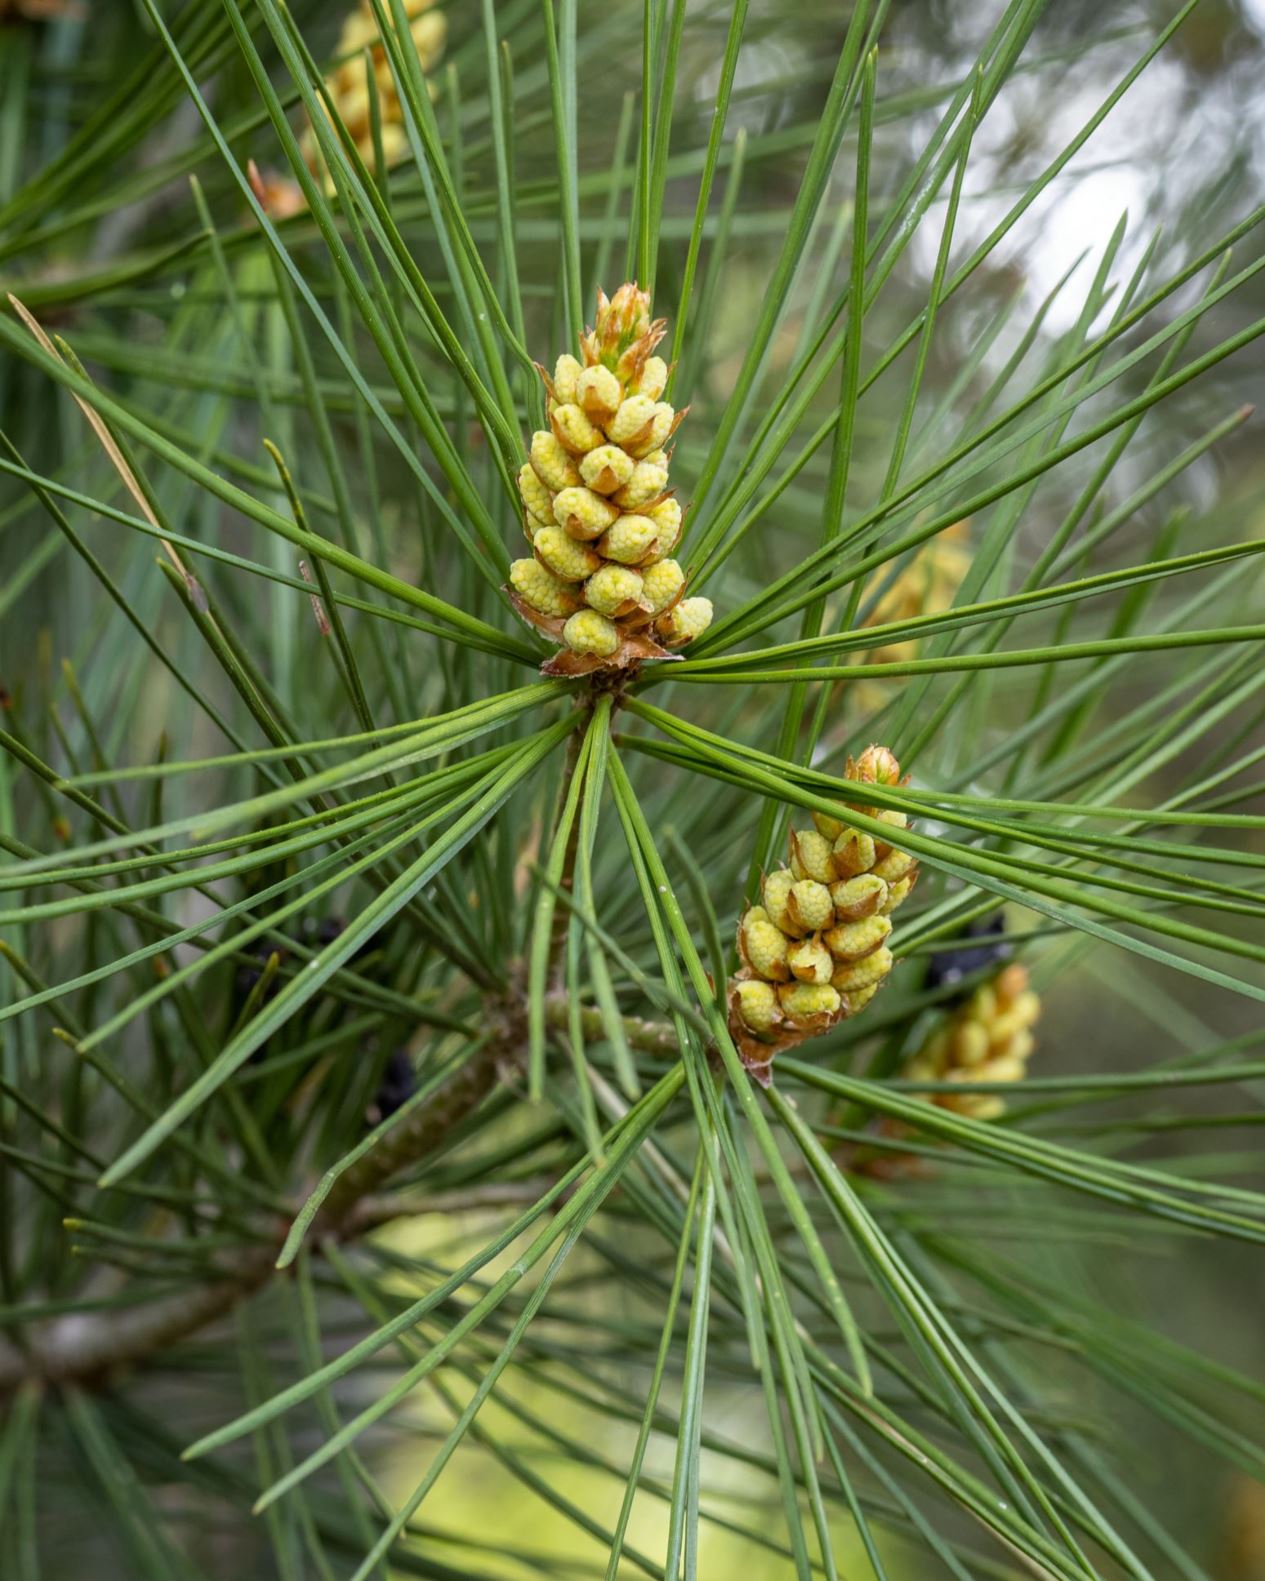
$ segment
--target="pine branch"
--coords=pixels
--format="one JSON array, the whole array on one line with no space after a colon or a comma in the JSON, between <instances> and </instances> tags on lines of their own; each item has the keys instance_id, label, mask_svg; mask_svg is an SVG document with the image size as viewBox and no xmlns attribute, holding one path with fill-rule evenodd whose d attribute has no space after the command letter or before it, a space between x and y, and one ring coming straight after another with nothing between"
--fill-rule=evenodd
<instances>
[{"instance_id":1,"label":"pine branch","mask_svg":"<svg viewBox=\"0 0 1265 1581\"><path fill-rule=\"evenodd\" d=\"M118 1313L75 1314L50 1321L24 1335L22 1347L0 1342L0 1392L11 1391L32 1378L58 1384L89 1384L106 1380L122 1369L140 1365L229 1313L241 1302L267 1286L277 1274L277 1256L290 1224L276 1221L269 1244L242 1251L218 1270L223 1276L190 1291ZM382 1224L387 1203L375 1193L402 1168L425 1159L483 1102L505 1070L521 1060L524 1043L522 1006L503 1011L497 1034L460 1066L423 1107L404 1121L355 1167L344 1174L322 1207L314 1228L314 1241L352 1239ZM395 1205L403 1212L419 1211L405 1199Z\"/></svg>"}]
</instances>

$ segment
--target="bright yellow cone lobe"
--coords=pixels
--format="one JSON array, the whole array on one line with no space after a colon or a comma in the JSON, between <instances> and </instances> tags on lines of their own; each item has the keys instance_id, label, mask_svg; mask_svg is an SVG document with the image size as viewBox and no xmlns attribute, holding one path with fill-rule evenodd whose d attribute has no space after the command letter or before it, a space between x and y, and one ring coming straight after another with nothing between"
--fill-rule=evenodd
<instances>
[{"instance_id":1,"label":"bright yellow cone lobe","mask_svg":"<svg viewBox=\"0 0 1265 1581\"><path fill-rule=\"evenodd\" d=\"M883 909L889 895L888 885L882 877L872 871L833 884L830 889L830 895L838 921L859 921Z\"/></svg>"},{"instance_id":2,"label":"bright yellow cone lobe","mask_svg":"<svg viewBox=\"0 0 1265 1581\"><path fill-rule=\"evenodd\" d=\"M669 475L666 459L660 460L661 452L656 452L642 460L634 462L632 457L627 457L631 465L629 476L615 494L616 502L626 509L634 510L657 499L667 488Z\"/></svg>"},{"instance_id":3,"label":"bright yellow cone lobe","mask_svg":"<svg viewBox=\"0 0 1265 1581\"><path fill-rule=\"evenodd\" d=\"M524 463L518 474L518 487L533 532L537 526L551 525L553 521L553 495L537 474L530 463Z\"/></svg>"},{"instance_id":4,"label":"bright yellow cone lobe","mask_svg":"<svg viewBox=\"0 0 1265 1581\"><path fill-rule=\"evenodd\" d=\"M790 917L789 908L790 891L795 881L789 870L779 869L766 876L762 885L762 898L766 912L779 929L788 936L799 936L804 930L797 928Z\"/></svg>"},{"instance_id":5,"label":"bright yellow cone lobe","mask_svg":"<svg viewBox=\"0 0 1265 1581\"><path fill-rule=\"evenodd\" d=\"M792 924L791 931L798 933L813 932L830 926L834 918L834 907L830 891L826 886L812 879L806 879L792 882L787 899L787 919Z\"/></svg>"},{"instance_id":6,"label":"bright yellow cone lobe","mask_svg":"<svg viewBox=\"0 0 1265 1581\"><path fill-rule=\"evenodd\" d=\"M1032 1030L1041 1011L1038 997L1029 987L1026 969L1017 962L1006 967L992 982L979 987L934 1029L904 1073L912 1080L1010 1083L1022 1079L1035 1042ZM995 1119L1005 1112L1005 1099L994 1093L942 1092L923 1095L929 1102L979 1120Z\"/></svg>"},{"instance_id":7,"label":"bright yellow cone lobe","mask_svg":"<svg viewBox=\"0 0 1265 1581\"><path fill-rule=\"evenodd\" d=\"M839 820L821 812L814 810L811 815L815 829L833 844L842 832L843 826Z\"/></svg>"},{"instance_id":8,"label":"bright yellow cone lobe","mask_svg":"<svg viewBox=\"0 0 1265 1581\"><path fill-rule=\"evenodd\" d=\"M838 960L851 961L860 959L878 948L890 934L893 925L886 915L874 915L862 921L844 923L828 930L825 936L827 944Z\"/></svg>"},{"instance_id":9,"label":"bright yellow cone lobe","mask_svg":"<svg viewBox=\"0 0 1265 1581\"><path fill-rule=\"evenodd\" d=\"M575 403L578 390L578 382L583 366L577 359L569 354L564 353L558 357L553 377L554 397L559 404Z\"/></svg>"},{"instance_id":10,"label":"bright yellow cone lobe","mask_svg":"<svg viewBox=\"0 0 1265 1581\"><path fill-rule=\"evenodd\" d=\"M599 538L619 516L618 509L601 495L588 488L582 486L563 489L553 497L554 520L570 536L585 542Z\"/></svg>"},{"instance_id":11,"label":"bright yellow cone lobe","mask_svg":"<svg viewBox=\"0 0 1265 1581\"><path fill-rule=\"evenodd\" d=\"M573 456L583 456L604 442L601 430L594 425L578 405L563 405L554 407L550 415L551 428L563 447Z\"/></svg>"},{"instance_id":12,"label":"bright yellow cone lobe","mask_svg":"<svg viewBox=\"0 0 1265 1581\"><path fill-rule=\"evenodd\" d=\"M564 582L579 582L592 575L601 565L600 557L585 545L571 538L557 526L538 529L532 539L537 558L556 576Z\"/></svg>"},{"instance_id":13,"label":"bright yellow cone lobe","mask_svg":"<svg viewBox=\"0 0 1265 1581\"><path fill-rule=\"evenodd\" d=\"M572 615L564 628L565 639L574 652L590 653L605 657L614 653L620 643L617 629L612 621L592 609L583 609Z\"/></svg>"},{"instance_id":14,"label":"bright yellow cone lobe","mask_svg":"<svg viewBox=\"0 0 1265 1581\"><path fill-rule=\"evenodd\" d=\"M642 595L643 579L637 571L627 567L608 563L595 572L584 587L584 595L590 607L609 617L615 618L637 607Z\"/></svg>"},{"instance_id":15,"label":"bright yellow cone lobe","mask_svg":"<svg viewBox=\"0 0 1265 1581\"><path fill-rule=\"evenodd\" d=\"M560 638L572 651L625 664L687 645L708 628L714 614L709 599L683 597L686 577L671 555L681 536L682 509L670 492L668 443L682 415L663 399L672 370L654 351L665 331L664 321L651 321L649 295L630 282L608 297L599 291L595 325L581 337L578 357L563 353L546 379L549 426L532 435L529 464L518 474L526 530L541 566L564 584L582 583L572 594L616 632L571 620ZM551 593L546 605L533 600L520 584L523 574L511 585L532 611L552 618L558 597Z\"/></svg>"},{"instance_id":16,"label":"bright yellow cone lobe","mask_svg":"<svg viewBox=\"0 0 1265 1581\"><path fill-rule=\"evenodd\" d=\"M831 979L832 985L843 994L850 995L855 991L877 987L890 972L894 963L891 951L884 945L870 954L855 962L844 962L837 965Z\"/></svg>"},{"instance_id":17,"label":"bright yellow cone lobe","mask_svg":"<svg viewBox=\"0 0 1265 1581\"><path fill-rule=\"evenodd\" d=\"M611 439L620 444L636 457L640 458L659 448L671 433L675 413L669 403L652 401L639 394L626 399L612 418L608 430Z\"/></svg>"},{"instance_id":18,"label":"bright yellow cone lobe","mask_svg":"<svg viewBox=\"0 0 1265 1581\"><path fill-rule=\"evenodd\" d=\"M668 366L664 360L657 356L652 356L647 359L638 382L639 392L657 401L666 387L669 371Z\"/></svg>"},{"instance_id":19,"label":"bright yellow cone lobe","mask_svg":"<svg viewBox=\"0 0 1265 1581\"><path fill-rule=\"evenodd\" d=\"M636 514L619 515L601 539L600 550L607 558L622 564L636 564L647 559L657 539L658 534L654 524L648 517Z\"/></svg>"},{"instance_id":20,"label":"bright yellow cone lobe","mask_svg":"<svg viewBox=\"0 0 1265 1581\"><path fill-rule=\"evenodd\" d=\"M832 876L845 879L873 870L876 862L876 853L874 841L868 833L844 827L832 844L829 861Z\"/></svg>"},{"instance_id":21,"label":"bright yellow cone lobe","mask_svg":"<svg viewBox=\"0 0 1265 1581\"><path fill-rule=\"evenodd\" d=\"M682 514L676 499L668 498L657 505L645 507L645 514L654 524L657 535L652 557L657 560L674 550L681 536Z\"/></svg>"},{"instance_id":22,"label":"bright yellow cone lobe","mask_svg":"<svg viewBox=\"0 0 1265 1581\"><path fill-rule=\"evenodd\" d=\"M580 605L573 589L559 580L535 559L526 558L513 561L510 570L511 584L523 599L534 608L550 616L563 617L574 612Z\"/></svg>"},{"instance_id":23,"label":"bright yellow cone lobe","mask_svg":"<svg viewBox=\"0 0 1265 1581\"><path fill-rule=\"evenodd\" d=\"M578 485L581 481L579 473L572 458L552 433L538 431L534 434L531 446L531 464L539 479L551 495L571 486ZM552 497L549 504L549 510L552 517Z\"/></svg>"},{"instance_id":24,"label":"bright yellow cone lobe","mask_svg":"<svg viewBox=\"0 0 1265 1581\"><path fill-rule=\"evenodd\" d=\"M663 640L670 647L683 646L704 632L712 622L714 612L711 600L701 597L682 599L660 621L659 630Z\"/></svg>"},{"instance_id":25,"label":"bright yellow cone lobe","mask_svg":"<svg viewBox=\"0 0 1265 1581\"><path fill-rule=\"evenodd\" d=\"M764 980L775 982L785 981L790 974L787 958L788 940L776 926L762 907L751 907L744 916L741 931L741 942L746 959L753 973Z\"/></svg>"},{"instance_id":26,"label":"bright yellow cone lobe","mask_svg":"<svg viewBox=\"0 0 1265 1581\"><path fill-rule=\"evenodd\" d=\"M830 952L817 936L798 940L789 946L787 952L787 962L794 977L801 981L819 984L830 983L833 971L833 962Z\"/></svg>"},{"instance_id":27,"label":"bright yellow cone lobe","mask_svg":"<svg viewBox=\"0 0 1265 1581\"><path fill-rule=\"evenodd\" d=\"M870 871L891 885L904 878L914 867L914 859L907 853L888 848L885 855L875 862Z\"/></svg>"},{"instance_id":28,"label":"bright yellow cone lobe","mask_svg":"<svg viewBox=\"0 0 1265 1581\"><path fill-rule=\"evenodd\" d=\"M811 879L827 885L835 876L830 862L831 850L829 842L814 830L790 834L791 869L797 879Z\"/></svg>"},{"instance_id":29,"label":"bright yellow cone lobe","mask_svg":"<svg viewBox=\"0 0 1265 1581\"><path fill-rule=\"evenodd\" d=\"M618 446L608 443L597 446L580 460L579 467L582 478L588 487L603 495L613 495L631 481L637 465L629 455Z\"/></svg>"},{"instance_id":30,"label":"bright yellow cone lobe","mask_svg":"<svg viewBox=\"0 0 1265 1581\"><path fill-rule=\"evenodd\" d=\"M730 983L731 1027L750 1068L764 1080L778 1048L788 1047L864 1009L893 968L891 914L914 886L918 866L910 855L833 816L814 814L815 827L793 830L789 837L790 866L769 872L762 881L761 904L747 909L740 926L740 950L745 967ZM874 746L846 766L846 778L866 784L899 786L900 767L889 749ZM1028 1004L1021 995L1010 999L1013 1023L1001 1023L1019 1038ZM767 998L752 980L777 984L779 1018L769 1019ZM903 814L883 818L894 839L907 824ZM857 812L874 819L876 809L857 806Z\"/></svg>"},{"instance_id":31,"label":"bright yellow cone lobe","mask_svg":"<svg viewBox=\"0 0 1265 1581\"><path fill-rule=\"evenodd\" d=\"M889 914L897 908L905 899L913 887L916 877L916 865L908 874L895 883L888 886L886 897L883 901L880 908L885 914Z\"/></svg>"},{"instance_id":32,"label":"bright yellow cone lobe","mask_svg":"<svg viewBox=\"0 0 1265 1581\"><path fill-rule=\"evenodd\" d=\"M772 984L759 980L747 980L740 984L737 991L741 1017L749 1029L758 1034L764 1034L770 1031L780 1016L776 991Z\"/></svg>"},{"instance_id":33,"label":"bright yellow cone lobe","mask_svg":"<svg viewBox=\"0 0 1265 1581\"><path fill-rule=\"evenodd\" d=\"M577 400L587 414L594 422L609 425L619 409L624 398L624 390L615 374L606 367L598 365L583 370L577 384ZM620 437L612 432L611 438L617 442Z\"/></svg>"},{"instance_id":34,"label":"bright yellow cone lobe","mask_svg":"<svg viewBox=\"0 0 1265 1581\"><path fill-rule=\"evenodd\" d=\"M797 982L785 986L778 991L778 998L783 1013L793 1022L802 1023L820 1017L832 1017L839 1011L841 1004L840 994L828 984L821 985L804 982Z\"/></svg>"},{"instance_id":35,"label":"bright yellow cone lobe","mask_svg":"<svg viewBox=\"0 0 1265 1581\"><path fill-rule=\"evenodd\" d=\"M650 614L660 614L679 598L684 586L684 572L676 560L666 559L644 569L642 575L643 597Z\"/></svg>"}]
</instances>

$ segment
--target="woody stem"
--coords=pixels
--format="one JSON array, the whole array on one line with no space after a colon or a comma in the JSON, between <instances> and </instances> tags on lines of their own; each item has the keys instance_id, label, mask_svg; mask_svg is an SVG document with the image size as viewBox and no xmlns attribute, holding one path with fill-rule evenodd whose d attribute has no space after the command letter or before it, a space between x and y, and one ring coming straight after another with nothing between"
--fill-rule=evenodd
<instances>
[{"instance_id":1,"label":"woody stem","mask_svg":"<svg viewBox=\"0 0 1265 1581\"><path fill-rule=\"evenodd\" d=\"M595 693L590 687L576 699L576 709L586 717L567 737L565 757L559 785L553 828L555 836L567 814L567 805L584 746L588 721L595 705ZM550 924L550 940L546 981L555 988L561 981L565 948L570 919L570 908L565 905L555 905ZM558 890L569 899L572 891L580 821L577 811L570 821L558 884Z\"/></svg>"}]
</instances>

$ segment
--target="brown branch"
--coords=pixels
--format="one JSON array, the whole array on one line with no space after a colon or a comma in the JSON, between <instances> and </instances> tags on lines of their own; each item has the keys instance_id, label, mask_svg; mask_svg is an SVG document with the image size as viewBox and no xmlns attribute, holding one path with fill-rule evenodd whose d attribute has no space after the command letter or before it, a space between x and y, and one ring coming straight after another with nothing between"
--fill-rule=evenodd
<instances>
[{"instance_id":1,"label":"brown branch","mask_svg":"<svg viewBox=\"0 0 1265 1581\"><path fill-rule=\"evenodd\" d=\"M653 1022L637 1017L621 1017L625 1038L629 1045L643 1052L673 1059L679 1055L680 1047L675 1028L670 1023ZM581 1026L586 1038L597 1042L605 1036L605 1022L601 1009L586 1006L579 1011ZM567 1028L571 1011L565 996L557 993L547 1002L546 1019L548 1024L561 1029Z\"/></svg>"},{"instance_id":2,"label":"brown branch","mask_svg":"<svg viewBox=\"0 0 1265 1581\"><path fill-rule=\"evenodd\" d=\"M493 1206L535 1200L553 1181L492 1184L428 1196L405 1192L383 1195L380 1188L404 1167L427 1158L484 1100L506 1073L519 1065L525 1044L525 1000L517 983L488 1012L489 1039L416 1112L384 1135L379 1144L337 1181L312 1228L311 1241L317 1249L323 1239L352 1240L397 1217L418 1213ZM276 1257L289 1225L279 1221L269 1244L249 1247L220 1269L222 1276L191 1290L123 1311L70 1314L31 1328L20 1347L0 1339L0 1396L28 1380L92 1384L139 1364L228 1314L237 1304L267 1286L277 1274ZM671 1059L680 1052L672 1026L627 1016L622 1022L629 1045L649 1054ZM552 995L546 1004L546 1019L553 1027L566 1027L570 1010L564 996ZM579 1011L586 1034L596 1039L604 1034L602 1011L587 1006Z\"/></svg>"},{"instance_id":3,"label":"brown branch","mask_svg":"<svg viewBox=\"0 0 1265 1581\"><path fill-rule=\"evenodd\" d=\"M73 1314L50 1321L31 1334L26 1350L6 1344L0 1350L0 1393L33 1378L56 1383L94 1383L118 1370L135 1364L227 1314L240 1300L266 1284L274 1271L275 1249L264 1246L243 1253L223 1280L119 1313Z\"/></svg>"},{"instance_id":4,"label":"brown branch","mask_svg":"<svg viewBox=\"0 0 1265 1581\"><path fill-rule=\"evenodd\" d=\"M96 1383L121 1369L136 1365L227 1314L240 1302L267 1285L276 1274L276 1258L289 1225L278 1222L270 1243L245 1249L218 1271L223 1276L185 1292L121 1311L69 1314L31 1328L19 1346L0 1339L0 1396L31 1379L57 1383ZM312 1229L314 1245L325 1237L350 1238L384 1221L358 1216L358 1207L405 1165L424 1159L485 1099L508 1064L516 1063L523 1044L521 1007L508 998L493 1016L495 1034L438 1089L431 1100L393 1130L336 1184Z\"/></svg>"},{"instance_id":5,"label":"brown branch","mask_svg":"<svg viewBox=\"0 0 1265 1581\"><path fill-rule=\"evenodd\" d=\"M585 725L572 730L567 739L565 760L559 784L555 828L560 824L578 765L587 729L587 716L592 710L591 694L583 694L575 707L586 715ZM562 965L571 913L569 907L557 905L556 896L550 923L550 938L547 980L552 987L561 981ZM575 860L578 848L580 813L578 806L569 829L558 890L570 899L573 884Z\"/></svg>"},{"instance_id":6,"label":"brown branch","mask_svg":"<svg viewBox=\"0 0 1265 1581\"><path fill-rule=\"evenodd\" d=\"M404 1166L423 1160L493 1091L503 1067L517 1062L524 1037L521 1011L514 1009L493 1012L494 1034L466 1060L423 1106L398 1125L391 1128L366 1155L342 1175L331 1190L314 1228L318 1238L322 1231L340 1236L358 1200L376 1191Z\"/></svg>"},{"instance_id":7,"label":"brown branch","mask_svg":"<svg viewBox=\"0 0 1265 1581\"><path fill-rule=\"evenodd\" d=\"M366 1196L357 1202L344 1223L341 1238L350 1240L397 1219L416 1217L426 1214L453 1214L494 1211L507 1207L529 1207L557 1182L555 1175L539 1175L519 1180L466 1186L430 1193L412 1191L388 1192Z\"/></svg>"},{"instance_id":8,"label":"brown branch","mask_svg":"<svg viewBox=\"0 0 1265 1581\"><path fill-rule=\"evenodd\" d=\"M288 1226L280 1221L269 1227L270 1239L262 1246L251 1246L218 1270L216 1279L191 1290L121 1311L69 1314L26 1329L18 1345L0 1338L0 1396L29 1380L94 1383L122 1368L133 1366L227 1314L237 1304L270 1283ZM526 1041L526 1007L521 983L515 979L488 1008L485 1023L491 1035L421 1108L387 1132L369 1153L337 1180L312 1228L311 1243L318 1247L324 1238L352 1239L385 1221L369 1207L385 1182L407 1165L426 1158L489 1094L505 1070L519 1063ZM579 759L583 729L571 732L560 794L562 807ZM574 820L563 875L563 887L570 888L579 817ZM555 965L567 926L555 916L553 945ZM593 707L592 688L578 705L587 711Z\"/></svg>"}]
</instances>

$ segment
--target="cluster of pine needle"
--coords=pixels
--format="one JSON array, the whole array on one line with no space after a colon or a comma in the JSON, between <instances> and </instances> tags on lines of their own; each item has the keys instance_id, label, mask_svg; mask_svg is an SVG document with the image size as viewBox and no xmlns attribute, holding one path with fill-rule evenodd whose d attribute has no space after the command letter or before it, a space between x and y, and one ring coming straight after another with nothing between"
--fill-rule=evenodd
<instances>
[{"instance_id":1,"label":"cluster of pine needle","mask_svg":"<svg viewBox=\"0 0 1265 1581\"><path fill-rule=\"evenodd\" d=\"M19 0L0 15L0 881L0 1579L572 1581L743 1575L753 1580L1240 1581L1262 1448L1249 1273L1265 1239L1258 1154L1263 972L1261 511L1249 411L1259 364L1262 212L1207 63L1259 77L1243 8L889 4L356 0ZM1097 224L1078 182L1117 179L1121 118L1149 149L1128 168L1156 197ZM1067 211L1089 256L1061 261Z\"/></svg>"}]
</instances>

